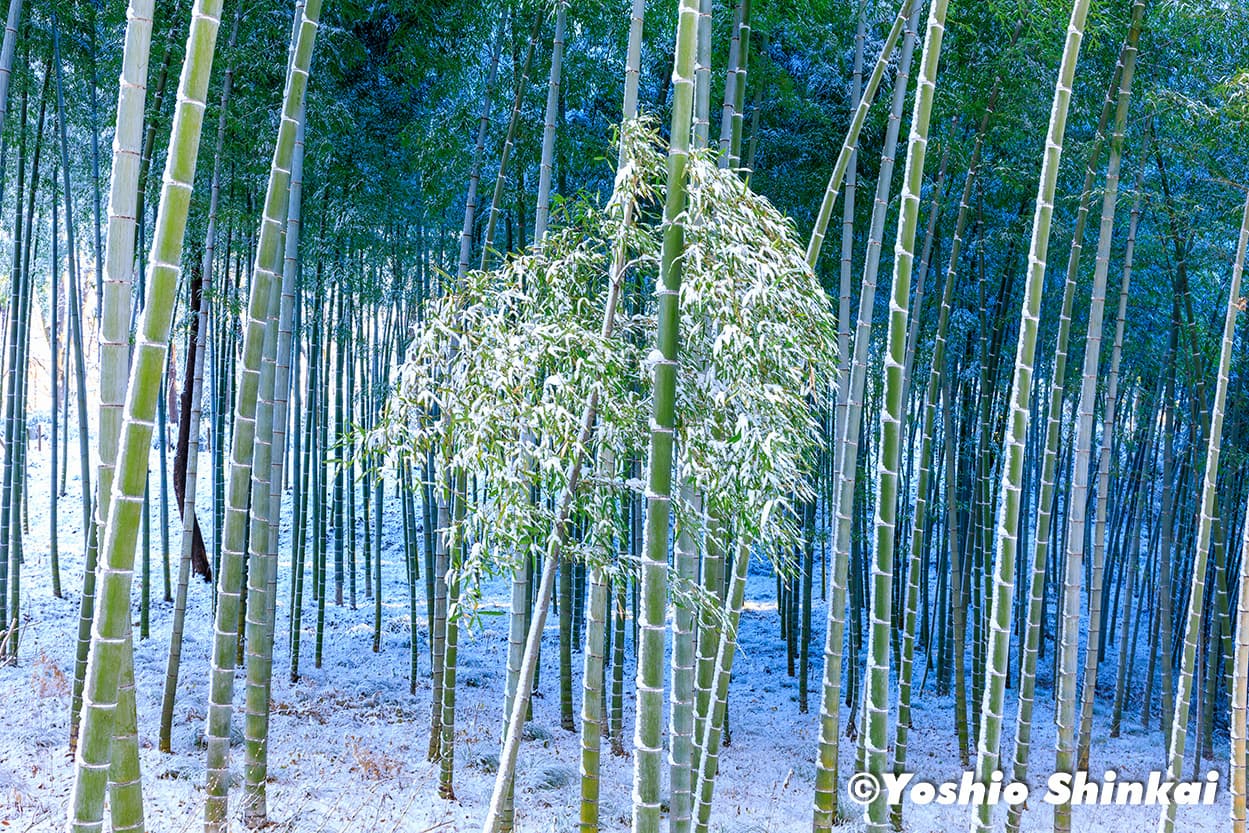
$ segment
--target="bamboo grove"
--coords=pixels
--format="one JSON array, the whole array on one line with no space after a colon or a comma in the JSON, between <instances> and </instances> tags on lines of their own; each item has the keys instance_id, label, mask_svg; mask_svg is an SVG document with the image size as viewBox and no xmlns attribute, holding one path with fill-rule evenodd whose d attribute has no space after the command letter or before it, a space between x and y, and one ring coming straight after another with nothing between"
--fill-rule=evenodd
<instances>
[{"instance_id":1,"label":"bamboo grove","mask_svg":"<svg viewBox=\"0 0 1249 833\"><path fill-rule=\"evenodd\" d=\"M1240 2L871 0L604 0L349 4L144 0L9 0L0 58L0 241L11 249L3 303L0 524L0 821L38 830L230 829L472 831L1051 830L1245 830L1249 789L1249 349L1242 296L1249 223L1249 7ZM1050 776L1143 782L1152 770L1176 800L1104 810L1074 796L1040 800ZM892 795L910 779L961 782L958 802ZM1028 801L996 798L1023 784Z\"/></svg>"}]
</instances>

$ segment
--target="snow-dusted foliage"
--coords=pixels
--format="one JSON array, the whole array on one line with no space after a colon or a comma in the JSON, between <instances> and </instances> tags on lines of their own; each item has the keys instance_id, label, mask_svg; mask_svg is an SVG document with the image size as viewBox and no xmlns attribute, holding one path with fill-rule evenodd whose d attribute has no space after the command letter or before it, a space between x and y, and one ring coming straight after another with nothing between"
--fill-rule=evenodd
<instances>
[{"instance_id":1,"label":"snow-dusted foliage","mask_svg":"<svg viewBox=\"0 0 1249 833\"><path fill-rule=\"evenodd\" d=\"M623 227L624 205L652 202L662 162L648 135L636 128L621 131L628 163L622 167L612 199L604 210L581 202L568 208L567 225L549 232L540 243L494 270L470 272L459 287L432 302L415 335L382 418L370 438L370 448L391 457L408 455L418 467L432 447L442 472L460 468L471 475L465 518L469 555L457 568L465 576L512 568L518 559L543 545L555 519L548 497L565 489L568 462L576 453L591 458L607 450L623 461L642 449L646 390L638 376L639 346L646 341L645 323L618 306L611 337L603 338L603 308L613 247L623 246L637 269L653 269L657 230L644 226ZM614 478L588 476L575 496L573 517L587 523L565 548L571 558L607 551L619 514L612 511ZM585 400L597 389L599 404L594 450L576 447ZM586 460L587 474L593 474L593 459Z\"/></svg>"},{"instance_id":2,"label":"snow-dusted foliage","mask_svg":"<svg viewBox=\"0 0 1249 833\"><path fill-rule=\"evenodd\" d=\"M808 264L791 222L736 175L719 169L711 155L697 154L690 159L681 308L681 371L677 404L679 464L704 495L707 509L727 521L729 537L755 541L779 562L791 554L801 535L790 507L791 500L812 498L809 485L820 433L815 410L824 404L836 366L836 331L832 305Z\"/></svg>"},{"instance_id":3,"label":"snow-dusted foliage","mask_svg":"<svg viewBox=\"0 0 1249 833\"><path fill-rule=\"evenodd\" d=\"M573 455L583 455L583 475L573 503L576 529L564 551L568 556L620 568L611 562L622 528L619 498L642 484L601 468L602 460L626 461L645 455L651 379L646 355L656 336L651 294L629 296L617 307L610 336L604 337L603 318L613 252L619 247L629 265L627 284L653 285L663 231L646 212L663 200L664 161L657 135L647 121L627 123L621 132L626 159L605 209L579 202L568 208L566 221L533 247L492 271L470 273L458 288L433 302L413 341L383 416L369 438L369 449L392 460L406 456L419 468L432 448L441 471L462 469L469 474L465 518L469 554L456 569L465 577L511 570L519 558L543 547L554 521L551 496L564 492ZM808 266L789 222L734 174L719 170L711 158L695 154L689 164L678 402L678 464L734 538L761 542L773 555L787 552L800 538L788 501L809 495L807 481L819 435L813 413L837 358L831 306ZM592 448L576 447L585 404L594 390L599 396ZM702 519L677 506L678 521L701 529ZM642 222L624 223L629 203Z\"/></svg>"}]
</instances>

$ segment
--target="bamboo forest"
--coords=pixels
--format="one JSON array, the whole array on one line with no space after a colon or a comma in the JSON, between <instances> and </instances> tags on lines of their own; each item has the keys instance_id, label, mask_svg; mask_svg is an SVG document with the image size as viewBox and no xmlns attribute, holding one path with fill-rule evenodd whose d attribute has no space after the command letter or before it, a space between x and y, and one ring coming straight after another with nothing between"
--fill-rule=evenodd
<instances>
[{"instance_id":1,"label":"bamboo forest","mask_svg":"<svg viewBox=\"0 0 1249 833\"><path fill-rule=\"evenodd\" d=\"M0 831L386 833L990 833L1246 833L1249 789L1249 321L1249 0L0 0L0 722Z\"/></svg>"}]
</instances>

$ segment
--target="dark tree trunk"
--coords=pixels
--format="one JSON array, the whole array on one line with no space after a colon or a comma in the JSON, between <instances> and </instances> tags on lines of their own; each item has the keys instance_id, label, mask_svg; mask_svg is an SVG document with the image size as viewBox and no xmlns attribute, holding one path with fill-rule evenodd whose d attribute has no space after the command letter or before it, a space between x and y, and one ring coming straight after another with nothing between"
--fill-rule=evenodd
<instances>
[{"instance_id":1,"label":"dark tree trunk","mask_svg":"<svg viewBox=\"0 0 1249 833\"><path fill-rule=\"evenodd\" d=\"M182 389L178 398L178 433L174 461L174 489L180 517L184 508L190 427L188 417L191 411L191 401L193 382L192 375L196 359L199 315L191 315L190 328ZM207 582L212 581L212 571L206 553L206 549L200 526L196 517L193 527L193 539L191 551L191 563L193 571ZM202 270L197 264L192 270L190 284L190 310L200 309L202 285Z\"/></svg>"}]
</instances>

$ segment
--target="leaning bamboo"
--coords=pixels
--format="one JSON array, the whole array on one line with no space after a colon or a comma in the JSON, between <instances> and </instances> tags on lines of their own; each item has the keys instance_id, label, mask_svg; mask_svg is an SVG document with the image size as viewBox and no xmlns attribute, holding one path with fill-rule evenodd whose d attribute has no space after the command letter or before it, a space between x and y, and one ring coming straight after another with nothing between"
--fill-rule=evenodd
<instances>
[{"instance_id":1,"label":"leaning bamboo","mask_svg":"<svg viewBox=\"0 0 1249 833\"><path fill-rule=\"evenodd\" d=\"M844 141L827 184L807 248L807 262L814 268L817 262L838 193L851 159L857 149L859 135L868 111L873 101L898 40L910 16L914 0L903 0L898 12L882 46L881 51L854 113Z\"/></svg>"},{"instance_id":2,"label":"leaning bamboo","mask_svg":"<svg viewBox=\"0 0 1249 833\"><path fill-rule=\"evenodd\" d=\"M205 833L224 830L227 826L227 807L229 784L229 749L242 575L243 549L249 510L248 492L256 430L256 416L261 356L270 303L271 284L281 276L281 235L287 216L291 164L297 130L299 112L303 104L322 0L307 0L297 35L283 96L281 118L271 164L259 236L257 240L249 302L243 329L242 354L237 370L238 380L221 563L219 570L214 646L207 720L207 799L205 807Z\"/></svg>"},{"instance_id":3,"label":"leaning bamboo","mask_svg":"<svg viewBox=\"0 0 1249 833\"><path fill-rule=\"evenodd\" d=\"M1247 247L1249 243L1249 193L1244 206L1230 285L1217 373L1216 391L1210 414L1210 428L1196 537L1196 550L1193 561L1188 606L1184 621L1183 640L1168 753L1168 777L1174 781L1180 780L1184 758L1197 648L1200 633L1217 489L1222 434L1236 321L1243 300L1240 296ZM1173 833L1175 822L1175 805L1169 803L1160 810L1159 833Z\"/></svg>"},{"instance_id":4,"label":"leaning bamboo","mask_svg":"<svg viewBox=\"0 0 1249 833\"><path fill-rule=\"evenodd\" d=\"M154 415L167 359L183 241L195 171L203 114L220 16L220 0L197 0L192 14L150 258L149 281L143 315L135 337L134 354L122 417L114 487L104 528L99 580L101 600L95 611L91 650L88 660L74 782L69 818L71 830L98 830L103 809L104 777L109 765L119 684L124 684L129 628L129 603L136 543L141 524ZM132 818L141 815L141 807L117 807L119 797L138 799L137 791L112 793L114 826L121 813Z\"/></svg>"},{"instance_id":5,"label":"leaning bamboo","mask_svg":"<svg viewBox=\"0 0 1249 833\"><path fill-rule=\"evenodd\" d=\"M978 744L977 779L986 783L997 768L1000 756L1000 734L1008 656L1014 584L1015 552L1018 542L1018 518L1036 343L1056 187L1072 87L1090 3L1086 0L1075 0L1066 33L1066 39L1055 87L1035 205L1027 273L1020 316L1021 329L1012 384L1008 440L1003 469L997 535L999 551L994 570L990 619L990 647L984 685L981 728ZM991 806L982 802L973 807L972 830L988 830L991 822Z\"/></svg>"},{"instance_id":6,"label":"leaning bamboo","mask_svg":"<svg viewBox=\"0 0 1249 833\"><path fill-rule=\"evenodd\" d=\"M201 267L200 297L193 313L198 318L194 331L196 342L189 407L183 418L187 420L188 436L183 506L181 510L183 520L180 563L161 712L158 747L165 752L171 752L172 721L179 675L188 586L196 522L196 483L198 472L199 439L204 379L204 358L207 351L207 333L209 325L209 304L213 283L213 254L220 187L220 166L225 133L227 106L232 85L232 53L241 14L236 10L227 44L227 51L230 56L223 79L211 182L205 252Z\"/></svg>"},{"instance_id":7,"label":"leaning bamboo","mask_svg":"<svg viewBox=\"0 0 1249 833\"><path fill-rule=\"evenodd\" d=\"M518 669L514 677L509 671L509 688L503 747L489 806L482 827L482 833L498 833L506 822L510 829L512 809L512 790L524 721L533 689L543 629L553 590L556 568L568 530L574 493L579 485L583 460L577 453L568 465L566 483L545 549L543 567ZM626 123L636 117L638 106L638 93L645 0L633 0L626 61L623 113ZM608 290L600 331L605 339L612 334L628 261L625 243L621 239L613 252ZM588 448L595 426L598 404L598 388L591 392L583 412L575 448ZM628 227L632 221L631 211L627 206L623 224ZM622 147L618 168L626 164L626 156Z\"/></svg>"}]
</instances>

